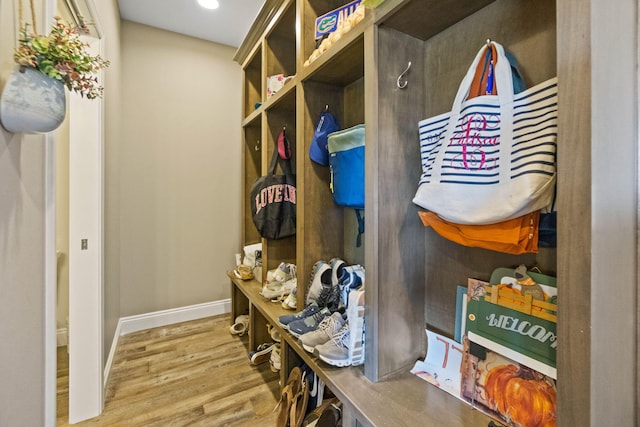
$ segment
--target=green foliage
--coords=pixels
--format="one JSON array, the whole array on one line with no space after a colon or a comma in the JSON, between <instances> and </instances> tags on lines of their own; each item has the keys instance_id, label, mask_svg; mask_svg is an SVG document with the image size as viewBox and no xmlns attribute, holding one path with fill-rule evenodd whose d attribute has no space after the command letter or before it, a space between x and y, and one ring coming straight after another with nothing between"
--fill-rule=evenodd
<instances>
[{"instance_id":1,"label":"green foliage","mask_svg":"<svg viewBox=\"0 0 640 427\"><path fill-rule=\"evenodd\" d=\"M87 51L88 45L80 39L81 28L73 28L65 24L60 17L55 17L55 24L47 36L39 35L28 32L26 24L21 30L19 44L14 53L14 59L19 65L36 68L49 77L62 81L68 89L88 98L92 99L101 97L104 89L97 80L98 71L109 66L109 62L98 55L93 56Z\"/></svg>"}]
</instances>

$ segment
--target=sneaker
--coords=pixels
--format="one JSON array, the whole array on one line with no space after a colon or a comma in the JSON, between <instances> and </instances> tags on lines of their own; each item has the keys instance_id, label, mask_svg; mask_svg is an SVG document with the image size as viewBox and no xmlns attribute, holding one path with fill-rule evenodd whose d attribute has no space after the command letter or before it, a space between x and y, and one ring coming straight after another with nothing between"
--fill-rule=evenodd
<instances>
[{"instance_id":1,"label":"sneaker","mask_svg":"<svg viewBox=\"0 0 640 427\"><path fill-rule=\"evenodd\" d=\"M282 306L284 309L293 310L297 309L297 286L295 286L283 301Z\"/></svg>"},{"instance_id":2,"label":"sneaker","mask_svg":"<svg viewBox=\"0 0 640 427\"><path fill-rule=\"evenodd\" d=\"M243 336L247 332L249 325L249 315L240 315L236 317L235 322L232 326L230 326L229 330L232 335L236 335Z\"/></svg>"},{"instance_id":3,"label":"sneaker","mask_svg":"<svg viewBox=\"0 0 640 427\"><path fill-rule=\"evenodd\" d=\"M314 353L322 360L331 365L340 367L345 366L356 366L364 363L364 316L365 312L364 293L364 289L360 289L350 293L349 298L349 306L346 312L347 316L347 320L340 330L335 334L331 336L330 340L323 344L316 346Z\"/></svg>"},{"instance_id":4,"label":"sneaker","mask_svg":"<svg viewBox=\"0 0 640 427\"><path fill-rule=\"evenodd\" d=\"M349 323L350 331L348 347L349 351L349 357L351 361L351 365L356 366L364 363L364 359L365 327L364 323L365 309L364 288L353 291L349 294L349 304L346 312Z\"/></svg>"},{"instance_id":5,"label":"sneaker","mask_svg":"<svg viewBox=\"0 0 640 427\"><path fill-rule=\"evenodd\" d=\"M272 325L268 324L267 325L267 330L269 334L274 342L279 343L281 342L281 335Z\"/></svg>"},{"instance_id":6,"label":"sneaker","mask_svg":"<svg viewBox=\"0 0 640 427\"><path fill-rule=\"evenodd\" d=\"M330 340L331 336L337 333L344 324L345 320L344 316L339 312L335 312L330 316L325 318L321 321L316 330L305 333L300 336L299 340L303 348L308 352L313 353L316 346L323 344Z\"/></svg>"},{"instance_id":7,"label":"sneaker","mask_svg":"<svg viewBox=\"0 0 640 427\"><path fill-rule=\"evenodd\" d=\"M332 272L331 281L333 286L338 286L345 280L346 276L346 269L345 271L346 263L342 259L334 258L329 261L329 265L331 266Z\"/></svg>"},{"instance_id":8,"label":"sneaker","mask_svg":"<svg viewBox=\"0 0 640 427\"><path fill-rule=\"evenodd\" d=\"M267 272L267 282L278 282L283 283L288 281L296 277L296 268L295 264L281 262L275 270L271 270Z\"/></svg>"},{"instance_id":9,"label":"sneaker","mask_svg":"<svg viewBox=\"0 0 640 427\"><path fill-rule=\"evenodd\" d=\"M341 327L339 331L332 335L329 341L316 347L314 352L320 359L329 364L334 366L343 367L351 365L351 360L349 356L349 350L348 346L350 341L350 333L349 322L347 318L347 322Z\"/></svg>"},{"instance_id":10,"label":"sneaker","mask_svg":"<svg viewBox=\"0 0 640 427\"><path fill-rule=\"evenodd\" d=\"M265 283L260 293L264 298L272 300L282 301L285 297L291 293L293 289L297 287L297 280L295 277L285 282L281 282L275 281Z\"/></svg>"},{"instance_id":11,"label":"sneaker","mask_svg":"<svg viewBox=\"0 0 640 427\"><path fill-rule=\"evenodd\" d=\"M311 304L306 307L301 311L294 314L286 315L279 316L278 321L283 328L286 329L288 328L288 324L294 321L301 320L318 312L322 309L315 304Z\"/></svg>"},{"instance_id":12,"label":"sneaker","mask_svg":"<svg viewBox=\"0 0 640 427\"><path fill-rule=\"evenodd\" d=\"M322 305L318 301L321 294L326 287L331 287L331 280L332 270L330 265L323 261L319 261L313 266L309 284L307 287L307 293L305 301L306 305L309 305L314 303L320 306Z\"/></svg>"},{"instance_id":13,"label":"sneaker","mask_svg":"<svg viewBox=\"0 0 640 427\"><path fill-rule=\"evenodd\" d=\"M274 347L274 343L265 343L258 346L257 350L249 353L249 358L252 365L258 365L267 361L270 360L270 355Z\"/></svg>"},{"instance_id":14,"label":"sneaker","mask_svg":"<svg viewBox=\"0 0 640 427\"><path fill-rule=\"evenodd\" d=\"M353 265L345 267L345 275L344 279L340 285L340 302L341 306L347 307L349 299L349 293L353 290L358 289L364 286L365 274L364 266L359 265Z\"/></svg>"},{"instance_id":15,"label":"sneaker","mask_svg":"<svg viewBox=\"0 0 640 427\"><path fill-rule=\"evenodd\" d=\"M279 344L275 344L272 349L269 360L272 372L279 372L281 368L281 363L280 346Z\"/></svg>"},{"instance_id":16,"label":"sneaker","mask_svg":"<svg viewBox=\"0 0 640 427\"><path fill-rule=\"evenodd\" d=\"M317 299L317 304L321 307L325 307L329 308L332 312L338 310L340 307L340 289L339 285L323 283L322 285L323 287L321 292Z\"/></svg>"},{"instance_id":17,"label":"sneaker","mask_svg":"<svg viewBox=\"0 0 640 427\"><path fill-rule=\"evenodd\" d=\"M302 334L315 330L318 326L321 321L332 314L328 308L324 307L319 311L309 316L302 319L291 322L287 325L290 333L298 338Z\"/></svg>"}]
</instances>

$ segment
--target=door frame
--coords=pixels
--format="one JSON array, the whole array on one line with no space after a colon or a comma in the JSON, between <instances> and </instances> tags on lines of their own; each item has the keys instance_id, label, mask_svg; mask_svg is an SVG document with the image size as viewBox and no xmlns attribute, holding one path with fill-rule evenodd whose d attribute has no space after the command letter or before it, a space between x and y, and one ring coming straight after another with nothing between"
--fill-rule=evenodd
<instances>
[{"instance_id":1,"label":"door frame","mask_svg":"<svg viewBox=\"0 0 640 427\"><path fill-rule=\"evenodd\" d=\"M102 98L90 100L73 94L69 98L69 379L69 423L73 424L99 415L102 411L104 402L103 299L103 257L104 201L103 180L104 102ZM98 53L104 57L104 39L92 39L91 44L94 54ZM97 15L91 18L97 23Z\"/></svg>"}]
</instances>

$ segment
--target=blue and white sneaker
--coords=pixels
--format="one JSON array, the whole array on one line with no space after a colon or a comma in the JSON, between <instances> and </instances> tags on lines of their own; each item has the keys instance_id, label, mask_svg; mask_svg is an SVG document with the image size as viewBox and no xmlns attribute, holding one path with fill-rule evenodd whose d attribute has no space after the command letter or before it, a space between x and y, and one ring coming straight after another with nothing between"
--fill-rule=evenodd
<instances>
[{"instance_id":1,"label":"blue and white sneaker","mask_svg":"<svg viewBox=\"0 0 640 427\"><path fill-rule=\"evenodd\" d=\"M311 304L306 307L302 310L294 314L286 315L279 316L278 321L281 326L285 329L288 329L288 326L291 322L303 319L312 315L320 311L322 309L316 304Z\"/></svg>"},{"instance_id":2,"label":"blue and white sneaker","mask_svg":"<svg viewBox=\"0 0 640 427\"><path fill-rule=\"evenodd\" d=\"M345 271L346 263L342 259L338 258L334 258L329 261L329 265L331 266L332 271L331 282L333 286L339 286L346 278L346 269Z\"/></svg>"},{"instance_id":3,"label":"blue and white sneaker","mask_svg":"<svg viewBox=\"0 0 640 427\"><path fill-rule=\"evenodd\" d=\"M297 337L308 332L316 330L318 326L324 318L331 316L331 312L328 308L324 307L319 311L313 314L302 319L293 321L288 324L287 327L290 333L296 337Z\"/></svg>"},{"instance_id":4,"label":"blue and white sneaker","mask_svg":"<svg viewBox=\"0 0 640 427\"><path fill-rule=\"evenodd\" d=\"M349 301L349 295L351 291L362 288L365 282L365 268L357 264L345 267L345 276L340 285L340 302L341 306L348 307Z\"/></svg>"}]
</instances>

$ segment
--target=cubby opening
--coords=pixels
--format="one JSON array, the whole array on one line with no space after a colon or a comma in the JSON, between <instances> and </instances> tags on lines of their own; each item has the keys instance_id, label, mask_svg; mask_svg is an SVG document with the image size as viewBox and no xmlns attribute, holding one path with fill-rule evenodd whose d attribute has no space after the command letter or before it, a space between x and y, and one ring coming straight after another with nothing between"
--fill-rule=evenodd
<instances>
[{"instance_id":1,"label":"cubby opening","mask_svg":"<svg viewBox=\"0 0 640 427\"><path fill-rule=\"evenodd\" d=\"M258 108L262 102L262 81L262 53L261 49L256 49L244 68L244 103L244 117L248 116Z\"/></svg>"},{"instance_id":2,"label":"cubby opening","mask_svg":"<svg viewBox=\"0 0 640 427\"><path fill-rule=\"evenodd\" d=\"M271 31L266 37L265 41L266 53L266 77L282 74L286 77L296 75L296 36L295 25L296 19L295 6L295 2L291 2Z\"/></svg>"},{"instance_id":3,"label":"cubby opening","mask_svg":"<svg viewBox=\"0 0 640 427\"><path fill-rule=\"evenodd\" d=\"M262 151L266 148L262 141L261 130L261 120L258 118L243 128L244 134L244 151L243 174L244 188L243 193L245 196L243 199L243 227L244 245L258 243L261 241L261 237L253 222L252 216L250 195L253 184L262 174Z\"/></svg>"},{"instance_id":4,"label":"cubby opening","mask_svg":"<svg viewBox=\"0 0 640 427\"><path fill-rule=\"evenodd\" d=\"M296 120L295 107L296 91L292 90L278 100L280 101L266 111L266 139L265 143L266 157L262 157L265 164L263 170L266 173L274 153L279 135L284 129L291 148L291 155L290 164L292 173L296 173L296 155L297 151L296 140ZM263 280L266 276L266 271L276 269L281 262L296 264L296 235L276 240L267 240L263 247ZM283 174L282 160L279 160L276 169L276 174Z\"/></svg>"},{"instance_id":5,"label":"cubby opening","mask_svg":"<svg viewBox=\"0 0 640 427\"><path fill-rule=\"evenodd\" d=\"M302 115L302 138L304 145L304 167L302 172L304 181L303 195L304 205L304 234L300 243L299 253L302 263L299 270L308 277L315 262L322 260L327 261L335 257L343 259L349 264L364 264L364 242L360 247L356 247L358 228L354 209L337 206L334 202L330 186L330 168L313 162L308 154L321 112L326 109L332 113L338 121L340 129L346 129L365 122L364 115L365 96L364 79L363 41L361 37L358 43L354 43L347 54L350 58L350 67L342 68L341 62L346 58L343 53L332 57L330 61L316 73L309 75L303 83L304 101ZM340 72L350 70L346 75Z\"/></svg>"}]
</instances>

